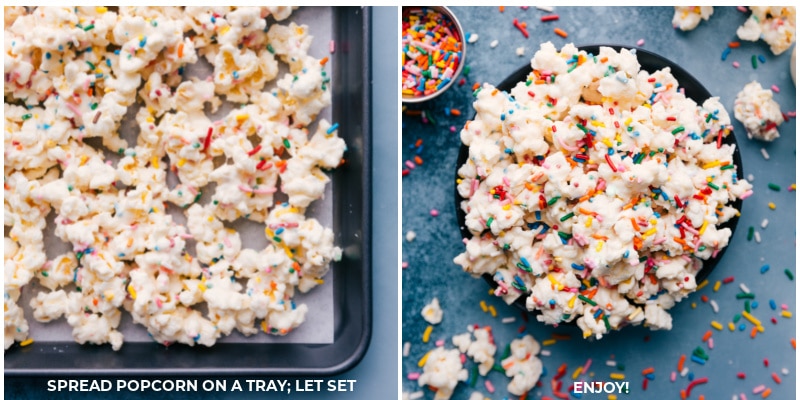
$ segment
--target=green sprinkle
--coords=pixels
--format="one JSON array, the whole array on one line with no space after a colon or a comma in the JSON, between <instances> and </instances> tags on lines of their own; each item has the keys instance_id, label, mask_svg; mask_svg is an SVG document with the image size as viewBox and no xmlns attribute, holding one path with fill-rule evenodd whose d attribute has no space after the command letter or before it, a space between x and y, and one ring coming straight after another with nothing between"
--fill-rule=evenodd
<instances>
[{"instance_id":1,"label":"green sprinkle","mask_svg":"<svg viewBox=\"0 0 800 400\"><path fill-rule=\"evenodd\" d=\"M752 293L746 293L742 292L737 294L736 293L736 298L739 299L754 299L755 297L756 296Z\"/></svg>"},{"instance_id":2,"label":"green sprinkle","mask_svg":"<svg viewBox=\"0 0 800 400\"><path fill-rule=\"evenodd\" d=\"M275 54L274 48L270 45L272 44L267 44L266 48L271 54Z\"/></svg>"},{"instance_id":3,"label":"green sprinkle","mask_svg":"<svg viewBox=\"0 0 800 400\"><path fill-rule=\"evenodd\" d=\"M751 307L750 300L745 300L745 302L744 307L746 312L750 313L751 311Z\"/></svg>"},{"instance_id":4,"label":"green sprinkle","mask_svg":"<svg viewBox=\"0 0 800 400\"><path fill-rule=\"evenodd\" d=\"M754 54L753 56L752 54L751 61L753 69L757 69L758 64L757 60L757 56Z\"/></svg>"},{"instance_id":5,"label":"green sprinkle","mask_svg":"<svg viewBox=\"0 0 800 400\"><path fill-rule=\"evenodd\" d=\"M291 145L288 139L284 138L283 141L283 145L286 147L284 148L290 149L291 147Z\"/></svg>"},{"instance_id":6,"label":"green sprinkle","mask_svg":"<svg viewBox=\"0 0 800 400\"><path fill-rule=\"evenodd\" d=\"M477 378L478 374L478 369L477 365L473 365L472 370L469 377L469 385L474 388L476 385Z\"/></svg>"},{"instance_id":7,"label":"green sprinkle","mask_svg":"<svg viewBox=\"0 0 800 400\"><path fill-rule=\"evenodd\" d=\"M94 103L90 104L90 109L92 110L96 110L97 106L98 108L98 103Z\"/></svg>"},{"instance_id":8,"label":"green sprinkle","mask_svg":"<svg viewBox=\"0 0 800 400\"><path fill-rule=\"evenodd\" d=\"M464 76L468 76L471 69L472 68L468 65L467 65L463 68L462 73Z\"/></svg>"},{"instance_id":9,"label":"green sprinkle","mask_svg":"<svg viewBox=\"0 0 800 400\"><path fill-rule=\"evenodd\" d=\"M572 235L564 232L559 231L558 234L564 241L568 240L572 238Z\"/></svg>"},{"instance_id":10,"label":"green sprinkle","mask_svg":"<svg viewBox=\"0 0 800 400\"><path fill-rule=\"evenodd\" d=\"M747 240L751 242L754 236L754 227L750 226L748 229Z\"/></svg>"},{"instance_id":11,"label":"green sprinkle","mask_svg":"<svg viewBox=\"0 0 800 400\"><path fill-rule=\"evenodd\" d=\"M713 189L715 190L719 190L719 187L713 183L711 182L710 181L707 185Z\"/></svg>"},{"instance_id":12,"label":"green sprinkle","mask_svg":"<svg viewBox=\"0 0 800 400\"><path fill-rule=\"evenodd\" d=\"M612 329L608 320L608 319L607 315L603 315L603 320L606 328L609 333Z\"/></svg>"},{"instance_id":13,"label":"green sprinkle","mask_svg":"<svg viewBox=\"0 0 800 400\"><path fill-rule=\"evenodd\" d=\"M625 371L625 366L624 364L618 363L617 366L617 370L621 371Z\"/></svg>"},{"instance_id":14,"label":"green sprinkle","mask_svg":"<svg viewBox=\"0 0 800 400\"><path fill-rule=\"evenodd\" d=\"M83 28L84 31L88 31L94 29L94 25L92 24L90 25L89 25Z\"/></svg>"},{"instance_id":15,"label":"green sprinkle","mask_svg":"<svg viewBox=\"0 0 800 400\"><path fill-rule=\"evenodd\" d=\"M501 366L498 364L494 364L492 368L492 370L499 372L503 374L505 374L505 369Z\"/></svg>"},{"instance_id":16,"label":"green sprinkle","mask_svg":"<svg viewBox=\"0 0 800 400\"><path fill-rule=\"evenodd\" d=\"M784 271L786 275L790 280L794 280L794 276L791 270L787 268Z\"/></svg>"},{"instance_id":17,"label":"green sprinkle","mask_svg":"<svg viewBox=\"0 0 800 400\"><path fill-rule=\"evenodd\" d=\"M595 306L598 304L591 299L590 299L582 295L578 295L577 297L581 300L593 306Z\"/></svg>"},{"instance_id":18,"label":"green sprinkle","mask_svg":"<svg viewBox=\"0 0 800 400\"><path fill-rule=\"evenodd\" d=\"M675 135L684 131L686 129L682 126L680 126L674 129L673 129L671 133L674 135Z\"/></svg>"},{"instance_id":19,"label":"green sprinkle","mask_svg":"<svg viewBox=\"0 0 800 400\"><path fill-rule=\"evenodd\" d=\"M41 272L42 276L46 277L50 276L49 275L47 271L43 271Z\"/></svg>"},{"instance_id":20,"label":"green sprinkle","mask_svg":"<svg viewBox=\"0 0 800 400\"><path fill-rule=\"evenodd\" d=\"M96 66L91 62L87 60L86 62L89 66L91 71L96 69Z\"/></svg>"},{"instance_id":21,"label":"green sprinkle","mask_svg":"<svg viewBox=\"0 0 800 400\"><path fill-rule=\"evenodd\" d=\"M273 240L279 243L283 240L280 237L276 236L275 237L274 235Z\"/></svg>"},{"instance_id":22,"label":"green sprinkle","mask_svg":"<svg viewBox=\"0 0 800 400\"><path fill-rule=\"evenodd\" d=\"M772 183L769 183L768 185L769 189L773 190L774 191L780 191L780 186L776 184Z\"/></svg>"},{"instance_id":23,"label":"green sprinkle","mask_svg":"<svg viewBox=\"0 0 800 400\"><path fill-rule=\"evenodd\" d=\"M556 203L561 197L562 196L556 196L547 201L547 205L550 206Z\"/></svg>"},{"instance_id":24,"label":"green sprinkle","mask_svg":"<svg viewBox=\"0 0 800 400\"><path fill-rule=\"evenodd\" d=\"M560 222L563 222L573 217L574 217L574 212L571 212L567 214L560 218Z\"/></svg>"},{"instance_id":25,"label":"green sprinkle","mask_svg":"<svg viewBox=\"0 0 800 400\"><path fill-rule=\"evenodd\" d=\"M735 314L732 320L734 323L738 323L739 319L740 321L741 315L742 314L737 314L739 313Z\"/></svg>"},{"instance_id":26,"label":"green sprinkle","mask_svg":"<svg viewBox=\"0 0 800 400\"><path fill-rule=\"evenodd\" d=\"M728 164L728 165L723 166L719 169L722 170L726 170L735 168L736 167L732 164Z\"/></svg>"},{"instance_id":27,"label":"green sprinkle","mask_svg":"<svg viewBox=\"0 0 800 400\"><path fill-rule=\"evenodd\" d=\"M485 227L490 228L491 223L495 220L493 219L495 218L491 217L487 220L486 225L487 226Z\"/></svg>"},{"instance_id":28,"label":"green sprinkle","mask_svg":"<svg viewBox=\"0 0 800 400\"><path fill-rule=\"evenodd\" d=\"M195 203L199 201L202 196L202 192L198 192L198 193L195 197L193 201Z\"/></svg>"},{"instance_id":29,"label":"green sprinkle","mask_svg":"<svg viewBox=\"0 0 800 400\"><path fill-rule=\"evenodd\" d=\"M32 114L25 114L23 115L22 116L22 120L24 121L29 119L32 118Z\"/></svg>"}]
</instances>

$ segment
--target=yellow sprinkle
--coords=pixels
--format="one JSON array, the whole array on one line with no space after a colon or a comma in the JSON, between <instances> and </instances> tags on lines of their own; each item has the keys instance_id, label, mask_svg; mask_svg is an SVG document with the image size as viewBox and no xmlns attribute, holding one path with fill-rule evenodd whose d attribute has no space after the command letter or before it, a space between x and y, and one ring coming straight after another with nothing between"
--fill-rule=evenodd
<instances>
[{"instance_id":1,"label":"yellow sprinkle","mask_svg":"<svg viewBox=\"0 0 800 400\"><path fill-rule=\"evenodd\" d=\"M228 26L224 26L224 27L220 29L220 35L225 34L228 30L229 32L230 27Z\"/></svg>"},{"instance_id":2,"label":"yellow sprinkle","mask_svg":"<svg viewBox=\"0 0 800 400\"><path fill-rule=\"evenodd\" d=\"M625 125L630 125L631 121L632 123L632 118L630 117L628 117L624 122Z\"/></svg>"},{"instance_id":3,"label":"yellow sprinkle","mask_svg":"<svg viewBox=\"0 0 800 400\"><path fill-rule=\"evenodd\" d=\"M582 366L580 366L576 368L572 375L572 379L575 380L576 380L582 371Z\"/></svg>"},{"instance_id":4,"label":"yellow sprinkle","mask_svg":"<svg viewBox=\"0 0 800 400\"><path fill-rule=\"evenodd\" d=\"M713 288L713 291L716 292L720 289L721 285L721 281L716 281Z\"/></svg>"},{"instance_id":5,"label":"yellow sprinkle","mask_svg":"<svg viewBox=\"0 0 800 400\"><path fill-rule=\"evenodd\" d=\"M492 305L489 306L489 311L493 318L497 316L497 313L495 307Z\"/></svg>"},{"instance_id":6,"label":"yellow sprinkle","mask_svg":"<svg viewBox=\"0 0 800 400\"><path fill-rule=\"evenodd\" d=\"M592 126L599 127L605 127L605 124L603 122L595 120L592 120L591 123Z\"/></svg>"},{"instance_id":7,"label":"yellow sprinkle","mask_svg":"<svg viewBox=\"0 0 800 400\"><path fill-rule=\"evenodd\" d=\"M480 306L482 310L484 313L488 312L488 308L486 302L483 300L480 301Z\"/></svg>"},{"instance_id":8,"label":"yellow sprinkle","mask_svg":"<svg viewBox=\"0 0 800 400\"><path fill-rule=\"evenodd\" d=\"M656 228L652 228L648 230L641 236L645 237L648 237L656 233Z\"/></svg>"},{"instance_id":9,"label":"yellow sprinkle","mask_svg":"<svg viewBox=\"0 0 800 400\"><path fill-rule=\"evenodd\" d=\"M746 311L742 311L742 316L753 324L757 326L761 326L761 322L756 318Z\"/></svg>"},{"instance_id":10,"label":"yellow sprinkle","mask_svg":"<svg viewBox=\"0 0 800 400\"><path fill-rule=\"evenodd\" d=\"M716 321L712 321L711 324L712 327L718 330L722 330L723 328L723 327L720 323Z\"/></svg>"},{"instance_id":11,"label":"yellow sprinkle","mask_svg":"<svg viewBox=\"0 0 800 400\"><path fill-rule=\"evenodd\" d=\"M548 340L544 340L542 343L543 346L548 346L552 345L556 343L556 339L546 339Z\"/></svg>"},{"instance_id":12,"label":"yellow sprinkle","mask_svg":"<svg viewBox=\"0 0 800 400\"><path fill-rule=\"evenodd\" d=\"M591 336L591 332L592 331L586 330L584 331L583 332L583 338L587 338Z\"/></svg>"},{"instance_id":13,"label":"yellow sprinkle","mask_svg":"<svg viewBox=\"0 0 800 400\"><path fill-rule=\"evenodd\" d=\"M602 248L604 243L603 241L599 241L597 244L596 249L597 252L600 252Z\"/></svg>"},{"instance_id":14,"label":"yellow sprinkle","mask_svg":"<svg viewBox=\"0 0 800 400\"><path fill-rule=\"evenodd\" d=\"M630 321L632 321L638 314L642 312L642 309L637 307L627 318Z\"/></svg>"},{"instance_id":15,"label":"yellow sprinkle","mask_svg":"<svg viewBox=\"0 0 800 400\"><path fill-rule=\"evenodd\" d=\"M80 165L82 166L87 162L88 158L88 156L86 155L82 155L80 158Z\"/></svg>"},{"instance_id":16,"label":"yellow sprinkle","mask_svg":"<svg viewBox=\"0 0 800 400\"><path fill-rule=\"evenodd\" d=\"M151 164L154 168L158 169L159 167L158 157L154 156L153 156L151 160Z\"/></svg>"},{"instance_id":17,"label":"yellow sprinkle","mask_svg":"<svg viewBox=\"0 0 800 400\"><path fill-rule=\"evenodd\" d=\"M128 285L127 290L131 297L131 298L135 300L137 296L136 292L132 285Z\"/></svg>"},{"instance_id":18,"label":"yellow sprinkle","mask_svg":"<svg viewBox=\"0 0 800 400\"><path fill-rule=\"evenodd\" d=\"M320 285L324 284L324 280L322 279L315 279L315 282L319 285Z\"/></svg>"},{"instance_id":19,"label":"yellow sprinkle","mask_svg":"<svg viewBox=\"0 0 800 400\"><path fill-rule=\"evenodd\" d=\"M418 367L423 367L426 363L429 356L432 351L432 350L428 352L418 361Z\"/></svg>"},{"instance_id":20,"label":"yellow sprinkle","mask_svg":"<svg viewBox=\"0 0 800 400\"><path fill-rule=\"evenodd\" d=\"M733 322L729 322L728 325L728 327L730 331L734 331L735 330L735 326Z\"/></svg>"},{"instance_id":21,"label":"yellow sprinkle","mask_svg":"<svg viewBox=\"0 0 800 400\"><path fill-rule=\"evenodd\" d=\"M609 394L608 396L608 400L617 400L617 396L613 394Z\"/></svg>"},{"instance_id":22,"label":"yellow sprinkle","mask_svg":"<svg viewBox=\"0 0 800 400\"><path fill-rule=\"evenodd\" d=\"M35 341L31 338L29 338L25 340L21 342L20 341L20 346L23 347L25 347L30 345Z\"/></svg>"},{"instance_id":23,"label":"yellow sprinkle","mask_svg":"<svg viewBox=\"0 0 800 400\"><path fill-rule=\"evenodd\" d=\"M604 138L600 141L604 144L609 148L611 148L614 146L608 138Z\"/></svg>"},{"instance_id":24,"label":"yellow sprinkle","mask_svg":"<svg viewBox=\"0 0 800 400\"><path fill-rule=\"evenodd\" d=\"M107 12L107 7L102 6L98 6L97 8L96 6L96 12L99 14L105 14L103 13Z\"/></svg>"},{"instance_id":25,"label":"yellow sprinkle","mask_svg":"<svg viewBox=\"0 0 800 400\"><path fill-rule=\"evenodd\" d=\"M707 169L715 167L720 165L720 161L718 160L716 160L709 163L704 164L702 168L705 169Z\"/></svg>"},{"instance_id":26,"label":"yellow sprinkle","mask_svg":"<svg viewBox=\"0 0 800 400\"><path fill-rule=\"evenodd\" d=\"M586 227L588 228L592 226L593 218L592 216L588 216L586 221L585 226Z\"/></svg>"},{"instance_id":27,"label":"yellow sprinkle","mask_svg":"<svg viewBox=\"0 0 800 400\"><path fill-rule=\"evenodd\" d=\"M776 209L776 205L772 202L769 202L768 205L769 208L773 210Z\"/></svg>"},{"instance_id":28,"label":"yellow sprinkle","mask_svg":"<svg viewBox=\"0 0 800 400\"><path fill-rule=\"evenodd\" d=\"M756 329L759 333L763 333L765 330L765 329L763 325L758 325L757 327L756 325Z\"/></svg>"},{"instance_id":29,"label":"yellow sprinkle","mask_svg":"<svg viewBox=\"0 0 800 400\"><path fill-rule=\"evenodd\" d=\"M506 210L510 210L511 205L509 204L507 204L503 206L502 209L508 211Z\"/></svg>"},{"instance_id":30,"label":"yellow sprinkle","mask_svg":"<svg viewBox=\"0 0 800 400\"><path fill-rule=\"evenodd\" d=\"M153 117L151 116L149 116L146 118L146 122L151 123L153 123L155 121Z\"/></svg>"},{"instance_id":31,"label":"yellow sprinkle","mask_svg":"<svg viewBox=\"0 0 800 400\"><path fill-rule=\"evenodd\" d=\"M647 108L651 108L651 105L648 103L644 103L641 105Z\"/></svg>"},{"instance_id":32,"label":"yellow sprinkle","mask_svg":"<svg viewBox=\"0 0 800 400\"><path fill-rule=\"evenodd\" d=\"M792 317L792 313L789 311L785 310L781 312L781 316L785 318L790 318Z\"/></svg>"},{"instance_id":33,"label":"yellow sprinkle","mask_svg":"<svg viewBox=\"0 0 800 400\"><path fill-rule=\"evenodd\" d=\"M696 290L699 290L703 288L709 284L709 281L706 279L705 279L697 286Z\"/></svg>"},{"instance_id":34,"label":"yellow sprinkle","mask_svg":"<svg viewBox=\"0 0 800 400\"><path fill-rule=\"evenodd\" d=\"M611 373L610 376L611 379L618 380L623 380L625 379L625 375L620 373Z\"/></svg>"},{"instance_id":35,"label":"yellow sprinkle","mask_svg":"<svg viewBox=\"0 0 800 400\"><path fill-rule=\"evenodd\" d=\"M429 342L431 333L432 333L433 327L432 325L428 325L428 326L425 331L422 338L423 343L427 343Z\"/></svg>"},{"instance_id":36,"label":"yellow sprinkle","mask_svg":"<svg viewBox=\"0 0 800 400\"><path fill-rule=\"evenodd\" d=\"M701 234L701 237L704 233L708 224L708 221L706 220L705 219L701 227L698 232L700 236Z\"/></svg>"},{"instance_id":37,"label":"yellow sprinkle","mask_svg":"<svg viewBox=\"0 0 800 400\"><path fill-rule=\"evenodd\" d=\"M266 333L268 329L267 330L267 326L266 321L262 320L261 325L261 327L262 331Z\"/></svg>"},{"instance_id":38,"label":"yellow sprinkle","mask_svg":"<svg viewBox=\"0 0 800 400\"><path fill-rule=\"evenodd\" d=\"M112 291L108 290L104 292L104 297L106 301L112 301L114 297L114 293Z\"/></svg>"},{"instance_id":39,"label":"yellow sprinkle","mask_svg":"<svg viewBox=\"0 0 800 400\"><path fill-rule=\"evenodd\" d=\"M182 158L178 160L177 165L179 168L184 166L187 160Z\"/></svg>"},{"instance_id":40,"label":"yellow sprinkle","mask_svg":"<svg viewBox=\"0 0 800 400\"><path fill-rule=\"evenodd\" d=\"M240 114L235 117L236 121L240 123L246 121L249 117L249 115L247 114Z\"/></svg>"},{"instance_id":41,"label":"yellow sprinkle","mask_svg":"<svg viewBox=\"0 0 800 400\"><path fill-rule=\"evenodd\" d=\"M202 292L206 292L204 291L208 288L206 288L206 285L201 283L202 284L198 284L198 289Z\"/></svg>"},{"instance_id":42,"label":"yellow sprinkle","mask_svg":"<svg viewBox=\"0 0 800 400\"><path fill-rule=\"evenodd\" d=\"M577 297L574 295L573 295L568 302L568 308L573 308L575 301Z\"/></svg>"},{"instance_id":43,"label":"yellow sprinkle","mask_svg":"<svg viewBox=\"0 0 800 400\"><path fill-rule=\"evenodd\" d=\"M691 308L694 309L697 307L697 304L694 302L691 303Z\"/></svg>"}]
</instances>

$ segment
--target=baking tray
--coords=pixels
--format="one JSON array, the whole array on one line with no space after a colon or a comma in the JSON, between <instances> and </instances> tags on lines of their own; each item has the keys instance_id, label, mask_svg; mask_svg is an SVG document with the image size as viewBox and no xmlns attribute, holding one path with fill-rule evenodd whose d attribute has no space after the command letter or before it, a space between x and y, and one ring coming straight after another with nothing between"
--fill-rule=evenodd
<instances>
[{"instance_id":1,"label":"baking tray","mask_svg":"<svg viewBox=\"0 0 800 400\"><path fill-rule=\"evenodd\" d=\"M36 376L71 375L120 376L165 374L178 376L311 375L329 375L342 372L356 365L364 355L370 342L372 320L371 285L371 123L369 82L371 78L370 57L371 16L369 8L351 7L333 7L332 12L332 37L335 42L335 52L329 56L332 63L332 95L331 120L340 124L339 134L347 143L346 162L332 173L332 228L335 233L335 243L344 250L342 260L332 264L334 326L332 343L315 344L289 343L219 342L212 347L176 345L169 347L153 342L126 342L117 353L108 346L80 345L71 341L37 341L30 347L12 346L4 355L5 376Z\"/></svg>"},{"instance_id":2,"label":"baking tray","mask_svg":"<svg viewBox=\"0 0 800 400\"><path fill-rule=\"evenodd\" d=\"M650 73L669 67L672 74L684 90L687 97L693 100L699 105L713 96L696 78L679 65L655 53L641 49L636 48L636 53L641 69ZM531 66L528 64L518 69L496 86L500 90L509 92L520 82L524 81L531 72ZM706 279L719 263L726 251L730 247L730 243L714 257L703 261L703 265L696 275L696 281L701 282ZM473 236L465 226L466 213L461 207L461 203L464 199L459 194L457 188L454 188L456 215L462 238L469 239ZM737 169L738 176L745 176L740 149L734 132L723 138L723 144L735 146L732 157ZM602 44L581 46L577 49L598 55L600 47L609 47L618 52L624 48L629 50L634 49L629 46ZM458 169L466 162L469 155L469 148L462 144L457 159L455 177L459 179ZM730 228L732 239L740 218L738 215L718 226L722 228ZM521 296L512 303L519 309L528 312L525 302L526 296ZM491 274L483 274L482 278L494 289L498 286ZM741 212L742 208L742 200L738 198L731 205ZM536 315L540 311L534 310L531 314ZM472 119L476 116L473 112Z\"/></svg>"}]
</instances>

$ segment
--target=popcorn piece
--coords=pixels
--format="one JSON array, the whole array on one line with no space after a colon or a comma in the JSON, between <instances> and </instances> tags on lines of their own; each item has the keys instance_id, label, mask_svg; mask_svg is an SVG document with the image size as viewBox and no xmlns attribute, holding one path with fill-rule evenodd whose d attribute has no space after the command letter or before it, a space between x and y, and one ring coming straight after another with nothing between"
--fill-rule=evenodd
<instances>
[{"instance_id":1,"label":"popcorn piece","mask_svg":"<svg viewBox=\"0 0 800 400\"><path fill-rule=\"evenodd\" d=\"M779 137L778 127L783 123L783 117L778 103L773 100L773 94L769 89L765 89L756 81L752 81L746 85L737 95L734 105L734 116L738 120L745 126L748 134L748 138L753 138L765 141L773 141Z\"/></svg>"},{"instance_id":2,"label":"popcorn piece","mask_svg":"<svg viewBox=\"0 0 800 400\"><path fill-rule=\"evenodd\" d=\"M672 27L684 31L689 31L695 29L702 19L708 21L713 12L713 6L674 6L675 10L672 22Z\"/></svg>"},{"instance_id":3,"label":"popcorn piece","mask_svg":"<svg viewBox=\"0 0 800 400\"><path fill-rule=\"evenodd\" d=\"M448 400L452 395L454 389L459 381L466 381L469 372L464 368L460 360L459 351L455 349L447 350L441 347L437 347L429 353L428 357L423 369L423 373L419 377L418 382L420 386L428 385L437 389L434 399L441 400Z\"/></svg>"},{"instance_id":4,"label":"popcorn piece","mask_svg":"<svg viewBox=\"0 0 800 400\"><path fill-rule=\"evenodd\" d=\"M742 26L737 29L737 35L741 40L756 41L762 38L769 46L774 55L778 55L789 49L796 39L796 8L792 6L788 7L772 6L751 6L750 9L752 13Z\"/></svg>"},{"instance_id":5,"label":"popcorn piece","mask_svg":"<svg viewBox=\"0 0 800 400\"><path fill-rule=\"evenodd\" d=\"M520 396L533 388L536 384L542 372L542 363L536 355L539 353L540 347L539 343L530 335L526 335L520 339L514 339L511 343L511 353L508 358L502 360L501 363L506 372L506 376L512 379L507 388L509 393Z\"/></svg>"},{"instance_id":6,"label":"popcorn piece","mask_svg":"<svg viewBox=\"0 0 800 400\"><path fill-rule=\"evenodd\" d=\"M439 303L438 298L434 297L432 301L423 308L421 314L425 320L429 323L434 325L440 323L443 316L443 312L441 308Z\"/></svg>"}]
</instances>

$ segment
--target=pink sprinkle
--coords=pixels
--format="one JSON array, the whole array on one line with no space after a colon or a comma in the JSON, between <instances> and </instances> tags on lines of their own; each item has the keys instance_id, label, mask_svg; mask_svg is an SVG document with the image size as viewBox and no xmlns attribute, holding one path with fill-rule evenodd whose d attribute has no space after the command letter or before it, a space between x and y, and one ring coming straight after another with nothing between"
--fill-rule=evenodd
<instances>
[{"instance_id":1,"label":"pink sprinkle","mask_svg":"<svg viewBox=\"0 0 800 400\"><path fill-rule=\"evenodd\" d=\"M746 7L742 6L737 6L737 10L741 12L745 12L744 13L748 12L748 9Z\"/></svg>"},{"instance_id":2,"label":"pink sprinkle","mask_svg":"<svg viewBox=\"0 0 800 400\"><path fill-rule=\"evenodd\" d=\"M460 356L460 360L462 364L465 364L466 362L466 355L463 353L461 353ZM443 340L442 341L443 343ZM437 345L438 347L438 344Z\"/></svg>"},{"instance_id":3,"label":"pink sprinkle","mask_svg":"<svg viewBox=\"0 0 800 400\"><path fill-rule=\"evenodd\" d=\"M241 191L245 192L249 192L252 193L253 191L253 189L244 185L240 184L238 187Z\"/></svg>"},{"instance_id":4,"label":"pink sprinkle","mask_svg":"<svg viewBox=\"0 0 800 400\"><path fill-rule=\"evenodd\" d=\"M761 384L763 385L756 386L753 390L753 393L756 394L758 394L762 392L766 389L765 385Z\"/></svg>"},{"instance_id":5,"label":"pink sprinkle","mask_svg":"<svg viewBox=\"0 0 800 400\"><path fill-rule=\"evenodd\" d=\"M445 341L443 340L445 339L440 339L435 342L435 346L439 347L444 346ZM464 363L464 360L462 360L462 363ZM462 355L463 357L463 354Z\"/></svg>"},{"instance_id":6,"label":"pink sprinkle","mask_svg":"<svg viewBox=\"0 0 800 400\"><path fill-rule=\"evenodd\" d=\"M642 38L637 41L637 46L643 46L645 42L646 41Z\"/></svg>"},{"instance_id":7,"label":"pink sprinkle","mask_svg":"<svg viewBox=\"0 0 800 400\"><path fill-rule=\"evenodd\" d=\"M739 400L747 400L746 395L744 393L740 393L739 398Z\"/></svg>"},{"instance_id":8,"label":"pink sprinkle","mask_svg":"<svg viewBox=\"0 0 800 400\"><path fill-rule=\"evenodd\" d=\"M277 190L277 188L273 187L267 187L269 188L265 188L253 189L253 193L258 194L271 194L276 192Z\"/></svg>"},{"instance_id":9,"label":"pink sprinkle","mask_svg":"<svg viewBox=\"0 0 800 400\"><path fill-rule=\"evenodd\" d=\"M776 93L780 93L780 88L776 85L773 84L771 87L772 91Z\"/></svg>"},{"instance_id":10,"label":"pink sprinkle","mask_svg":"<svg viewBox=\"0 0 800 400\"><path fill-rule=\"evenodd\" d=\"M670 375L670 380L671 382L675 382L677 377L677 375L676 371L672 371Z\"/></svg>"},{"instance_id":11,"label":"pink sprinkle","mask_svg":"<svg viewBox=\"0 0 800 400\"><path fill-rule=\"evenodd\" d=\"M733 65L734 68L739 68L740 65L738 61L733 61L732 65Z\"/></svg>"},{"instance_id":12,"label":"pink sprinkle","mask_svg":"<svg viewBox=\"0 0 800 400\"><path fill-rule=\"evenodd\" d=\"M415 164L410 160L405 161L406 168L407 167L409 168L407 169L413 170L415 168Z\"/></svg>"},{"instance_id":13,"label":"pink sprinkle","mask_svg":"<svg viewBox=\"0 0 800 400\"><path fill-rule=\"evenodd\" d=\"M437 217L439 215L439 211L435 209L431 209L430 211L430 215L433 217Z\"/></svg>"},{"instance_id":14,"label":"pink sprinkle","mask_svg":"<svg viewBox=\"0 0 800 400\"><path fill-rule=\"evenodd\" d=\"M708 345L709 349L713 349L714 348L714 344L713 337L708 339Z\"/></svg>"},{"instance_id":15,"label":"pink sprinkle","mask_svg":"<svg viewBox=\"0 0 800 400\"><path fill-rule=\"evenodd\" d=\"M230 239L226 236L223 240L224 244L228 247L233 247L231 241L230 243Z\"/></svg>"},{"instance_id":16,"label":"pink sprinkle","mask_svg":"<svg viewBox=\"0 0 800 400\"><path fill-rule=\"evenodd\" d=\"M494 385L488 380L485 381L485 386L488 392L490 393L494 393L495 391Z\"/></svg>"},{"instance_id":17,"label":"pink sprinkle","mask_svg":"<svg viewBox=\"0 0 800 400\"><path fill-rule=\"evenodd\" d=\"M155 301L158 308L162 308L163 303L162 302L160 299L161 298L156 298L156 300Z\"/></svg>"},{"instance_id":18,"label":"pink sprinkle","mask_svg":"<svg viewBox=\"0 0 800 400\"><path fill-rule=\"evenodd\" d=\"M407 377L410 380L417 380L420 376L421 374L418 372L412 372L408 374Z\"/></svg>"},{"instance_id":19,"label":"pink sprinkle","mask_svg":"<svg viewBox=\"0 0 800 400\"><path fill-rule=\"evenodd\" d=\"M79 117L82 116L82 112L73 104L69 102L66 102L67 107L75 114Z\"/></svg>"},{"instance_id":20,"label":"pink sprinkle","mask_svg":"<svg viewBox=\"0 0 800 400\"><path fill-rule=\"evenodd\" d=\"M781 309L784 310L788 310L788 305L784 303L782 304L781 305Z\"/></svg>"},{"instance_id":21,"label":"pink sprinkle","mask_svg":"<svg viewBox=\"0 0 800 400\"><path fill-rule=\"evenodd\" d=\"M402 262L402 264L401 265L403 269L409 268L407 267L409 266L408 262Z\"/></svg>"},{"instance_id":22,"label":"pink sprinkle","mask_svg":"<svg viewBox=\"0 0 800 400\"><path fill-rule=\"evenodd\" d=\"M450 126L450 128L449 128L452 133L455 133L457 129L456 128L455 126Z\"/></svg>"},{"instance_id":23,"label":"pink sprinkle","mask_svg":"<svg viewBox=\"0 0 800 400\"><path fill-rule=\"evenodd\" d=\"M329 51L332 55L335 51L335 41L333 40L331 40L329 44Z\"/></svg>"}]
</instances>

